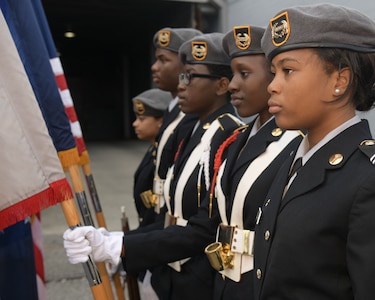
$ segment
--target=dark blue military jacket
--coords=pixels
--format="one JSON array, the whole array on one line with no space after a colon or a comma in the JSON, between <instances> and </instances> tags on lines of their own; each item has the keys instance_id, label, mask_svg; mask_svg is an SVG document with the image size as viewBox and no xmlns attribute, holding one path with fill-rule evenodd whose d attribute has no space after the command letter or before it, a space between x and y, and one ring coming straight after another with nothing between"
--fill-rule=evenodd
<instances>
[{"instance_id":1,"label":"dark blue military jacket","mask_svg":"<svg viewBox=\"0 0 375 300\"><path fill-rule=\"evenodd\" d=\"M254 283L255 299L275 299L332 300L373 299L375 294L375 233L375 167L370 161L369 157L362 152L359 146L363 140L371 139L371 135L367 122L363 121L346 129L314 153L298 173L283 199L282 195L287 179L287 174L293 160L293 155L280 170L262 207L262 214L255 235L255 248ZM375 155L374 146L368 146Z\"/></svg>"}]
</instances>

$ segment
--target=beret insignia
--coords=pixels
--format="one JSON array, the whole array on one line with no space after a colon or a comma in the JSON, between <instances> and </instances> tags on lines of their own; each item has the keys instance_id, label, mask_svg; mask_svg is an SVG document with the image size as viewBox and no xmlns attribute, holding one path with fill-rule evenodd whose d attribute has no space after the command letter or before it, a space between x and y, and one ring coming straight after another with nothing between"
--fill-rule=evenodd
<instances>
[{"instance_id":1,"label":"beret insignia","mask_svg":"<svg viewBox=\"0 0 375 300\"><path fill-rule=\"evenodd\" d=\"M272 37L272 41L275 46L280 46L284 44L288 40L290 33L290 25L289 21L288 12L283 12L274 18L270 20L270 24Z\"/></svg>"},{"instance_id":2,"label":"beret insignia","mask_svg":"<svg viewBox=\"0 0 375 300\"><path fill-rule=\"evenodd\" d=\"M205 59L206 58L208 49L207 48L207 43L205 42L201 42L193 41L192 44L192 57L196 60L201 61Z\"/></svg>"},{"instance_id":3,"label":"beret insignia","mask_svg":"<svg viewBox=\"0 0 375 300\"><path fill-rule=\"evenodd\" d=\"M169 45L170 41L170 31L166 30L160 30L158 34L158 41L160 46L165 47Z\"/></svg>"},{"instance_id":4,"label":"beret insignia","mask_svg":"<svg viewBox=\"0 0 375 300\"><path fill-rule=\"evenodd\" d=\"M250 30L250 26L235 26L233 32L236 46L241 50L246 50L250 46L251 40Z\"/></svg>"},{"instance_id":5,"label":"beret insignia","mask_svg":"<svg viewBox=\"0 0 375 300\"><path fill-rule=\"evenodd\" d=\"M141 101L137 100L134 101L135 110L136 114L141 115L143 115L144 114L146 110L144 105Z\"/></svg>"}]
</instances>

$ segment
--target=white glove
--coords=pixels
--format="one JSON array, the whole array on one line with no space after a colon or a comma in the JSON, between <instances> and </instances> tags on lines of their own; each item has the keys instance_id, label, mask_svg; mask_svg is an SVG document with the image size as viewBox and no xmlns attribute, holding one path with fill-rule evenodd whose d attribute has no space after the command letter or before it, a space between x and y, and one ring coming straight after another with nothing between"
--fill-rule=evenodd
<instances>
[{"instance_id":1,"label":"white glove","mask_svg":"<svg viewBox=\"0 0 375 300\"><path fill-rule=\"evenodd\" d=\"M97 262L108 262L116 266L120 261L120 255L122 250L123 240L123 232L109 232L104 228L97 229L92 226L83 226L81 227L77 227L72 230L68 229L63 233L64 245L68 259L71 264L83 263L87 261L89 255L92 255L93 260Z\"/></svg>"},{"instance_id":2,"label":"white glove","mask_svg":"<svg viewBox=\"0 0 375 300\"><path fill-rule=\"evenodd\" d=\"M120 261L116 264L112 264L111 262L106 262L105 266L109 277L113 277L113 275L119 271L122 267L122 265ZM117 231L109 232L103 227L96 229L105 236L115 236L117 235L123 237L124 233L120 231Z\"/></svg>"}]
</instances>

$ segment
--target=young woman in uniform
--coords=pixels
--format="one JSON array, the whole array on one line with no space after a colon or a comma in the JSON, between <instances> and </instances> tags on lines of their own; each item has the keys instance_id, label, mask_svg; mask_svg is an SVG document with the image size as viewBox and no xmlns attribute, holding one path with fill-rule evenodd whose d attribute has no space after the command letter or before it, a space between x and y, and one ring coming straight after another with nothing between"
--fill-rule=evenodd
<instances>
[{"instance_id":1,"label":"young woman in uniform","mask_svg":"<svg viewBox=\"0 0 375 300\"><path fill-rule=\"evenodd\" d=\"M255 299L352 299L372 299L375 294L375 286L373 280L375 276L375 169L374 162L375 148L367 120L361 120L356 111L367 111L374 107L375 85L375 22L356 10L332 4L319 4L310 6L298 6L285 9L272 18L262 41L262 47L271 63L271 69L275 76L268 88L270 94L269 111L275 115L276 123L283 129L303 129L308 132L296 152L281 168L258 215L255 235L254 264L255 277L254 281ZM300 168L294 173L290 172L293 161L301 161Z\"/></svg>"}]
</instances>

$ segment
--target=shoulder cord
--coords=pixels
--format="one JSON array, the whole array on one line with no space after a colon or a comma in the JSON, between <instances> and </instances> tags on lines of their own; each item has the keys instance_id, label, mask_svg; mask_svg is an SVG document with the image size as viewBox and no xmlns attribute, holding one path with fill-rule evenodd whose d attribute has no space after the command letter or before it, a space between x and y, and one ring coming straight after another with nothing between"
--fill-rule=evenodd
<instances>
[{"instance_id":1,"label":"shoulder cord","mask_svg":"<svg viewBox=\"0 0 375 300\"><path fill-rule=\"evenodd\" d=\"M212 206L214 191L216 184L217 175L220 167L223 161L222 160L223 153L225 149L229 147L229 145L233 143L236 139L241 130L237 130L221 144L217 151L215 155L214 164L214 173L213 175L211 188L209 198L210 196L209 202L210 200L209 207L209 216L211 219L212 213Z\"/></svg>"}]
</instances>

